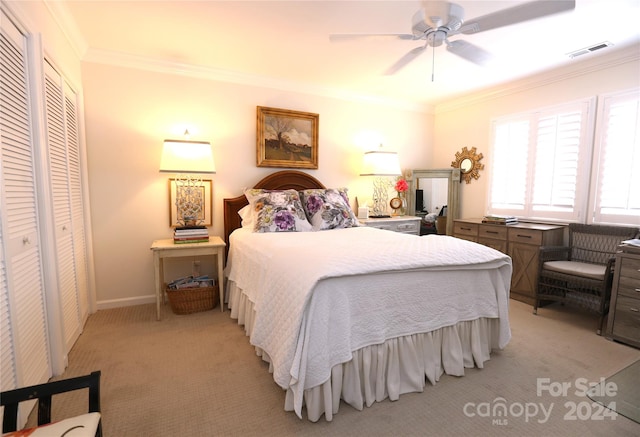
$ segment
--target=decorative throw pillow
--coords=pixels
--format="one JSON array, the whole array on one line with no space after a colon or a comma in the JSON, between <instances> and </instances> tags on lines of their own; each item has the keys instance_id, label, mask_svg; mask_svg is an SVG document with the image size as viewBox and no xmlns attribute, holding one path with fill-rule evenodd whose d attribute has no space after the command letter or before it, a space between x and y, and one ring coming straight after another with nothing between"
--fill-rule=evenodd
<instances>
[{"instance_id":1,"label":"decorative throw pillow","mask_svg":"<svg viewBox=\"0 0 640 437\"><path fill-rule=\"evenodd\" d=\"M360 226L357 218L351 209L349 202L346 188L340 188L338 189L308 189L300 192L305 213L314 230L324 230L340 228L346 228Z\"/></svg>"},{"instance_id":2,"label":"decorative throw pillow","mask_svg":"<svg viewBox=\"0 0 640 437\"><path fill-rule=\"evenodd\" d=\"M249 189L245 191L252 212L253 232L276 232L309 231L313 229L307 220L300 199L298 192L294 190L275 190Z\"/></svg>"}]
</instances>

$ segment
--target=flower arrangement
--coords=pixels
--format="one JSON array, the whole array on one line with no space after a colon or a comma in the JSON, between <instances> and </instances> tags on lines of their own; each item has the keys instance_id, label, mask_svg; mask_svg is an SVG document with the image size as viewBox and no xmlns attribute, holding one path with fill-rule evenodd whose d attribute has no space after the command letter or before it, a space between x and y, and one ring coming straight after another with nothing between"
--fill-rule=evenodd
<instances>
[{"instance_id":1,"label":"flower arrangement","mask_svg":"<svg viewBox=\"0 0 640 437\"><path fill-rule=\"evenodd\" d=\"M398 193L399 194L407 191L408 189L408 184L405 179L401 178L399 179L398 179L395 185L395 189Z\"/></svg>"}]
</instances>

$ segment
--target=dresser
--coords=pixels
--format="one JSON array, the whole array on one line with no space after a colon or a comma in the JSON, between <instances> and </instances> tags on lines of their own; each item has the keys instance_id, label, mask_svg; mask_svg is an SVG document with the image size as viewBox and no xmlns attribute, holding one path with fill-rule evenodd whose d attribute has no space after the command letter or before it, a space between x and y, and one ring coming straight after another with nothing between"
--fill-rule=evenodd
<instances>
[{"instance_id":1,"label":"dresser","mask_svg":"<svg viewBox=\"0 0 640 437\"><path fill-rule=\"evenodd\" d=\"M513 270L511 284L511 298L533 305L537 286L539 262L539 246L563 246L565 226L534 223L521 223L505 225L482 223L482 218L473 219L454 219L454 236L460 238L476 242L491 247L504 253L511 257Z\"/></svg>"},{"instance_id":2,"label":"dresser","mask_svg":"<svg viewBox=\"0 0 640 437\"><path fill-rule=\"evenodd\" d=\"M421 218L414 216L393 216L386 218L375 218L361 219L360 223L367 226L403 233L410 234L420 235L420 228Z\"/></svg>"},{"instance_id":3,"label":"dresser","mask_svg":"<svg viewBox=\"0 0 640 437\"><path fill-rule=\"evenodd\" d=\"M640 348L640 248L624 248L622 252L616 254L614 274L607 329L607 337Z\"/></svg>"}]
</instances>

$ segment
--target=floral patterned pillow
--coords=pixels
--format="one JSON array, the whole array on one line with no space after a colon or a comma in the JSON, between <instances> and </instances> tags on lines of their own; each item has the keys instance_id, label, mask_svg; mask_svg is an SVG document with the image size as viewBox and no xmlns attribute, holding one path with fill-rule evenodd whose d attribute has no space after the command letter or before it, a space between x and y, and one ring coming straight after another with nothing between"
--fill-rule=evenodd
<instances>
[{"instance_id":1,"label":"floral patterned pillow","mask_svg":"<svg viewBox=\"0 0 640 437\"><path fill-rule=\"evenodd\" d=\"M276 190L249 189L244 192L249 202L253 218L253 231L262 233L269 232L311 231L312 228L305 215L298 192L294 190Z\"/></svg>"},{"instance_id":2,"label":"floral patterned pillow","mask_svg":"<svg viewBox=\"0 0 640 437\"><path fill-rule=\"evenodd\" d=\"M323 230L353 227L359 226L358 220L351 209L349 202L346 188L340 188L338 189L309 189L301 191L302 202L305 213L314 230Z\"/></svg>"}]
</instances>

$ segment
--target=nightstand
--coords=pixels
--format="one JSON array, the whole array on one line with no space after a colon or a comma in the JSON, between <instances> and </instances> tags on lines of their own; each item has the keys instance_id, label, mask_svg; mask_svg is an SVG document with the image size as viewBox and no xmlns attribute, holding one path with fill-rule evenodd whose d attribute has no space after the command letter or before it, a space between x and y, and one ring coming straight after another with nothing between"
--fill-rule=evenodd
<instances>
[{"instance_id":1,"label":"nightstand","mask_svg":"<svg viewBox=\"0 0 640 437\"><path fill-rule=\"evenodd\" d=\"M221 310L224 311L224 268L225 242L218 236L210 236L208 242L197 243L175 244L173 239L156 240L152 243L151 250L153 251L155 275L157 316L157 320L160 320L161 315L161 311L160 307L164 290L163 291L164 275L163 261L165 258L178 257L193 257L200 256L215 255L217 260L217 266L218 282Z\"/></svg>"},{"instance_id":2,"label":"nightstand","mask_svg":"<svg viewBox=\"0 0 640 437\"><path fill-rule=\"evenodd\" d=\"M393 216L388 218L375 218L361 219L360 223L367 226L397 232L416 235L420 235L420 226L421 218L414 216Z\"/></svg>"}]
</instances>

